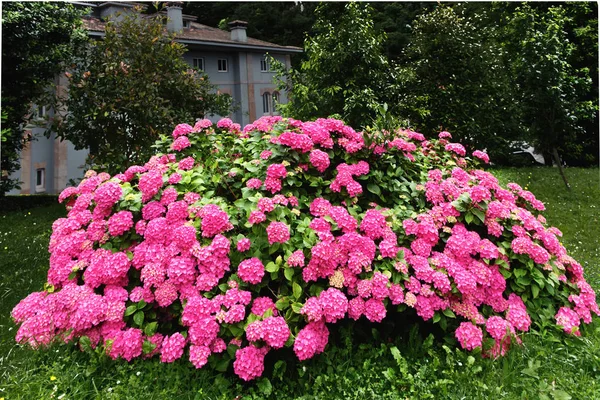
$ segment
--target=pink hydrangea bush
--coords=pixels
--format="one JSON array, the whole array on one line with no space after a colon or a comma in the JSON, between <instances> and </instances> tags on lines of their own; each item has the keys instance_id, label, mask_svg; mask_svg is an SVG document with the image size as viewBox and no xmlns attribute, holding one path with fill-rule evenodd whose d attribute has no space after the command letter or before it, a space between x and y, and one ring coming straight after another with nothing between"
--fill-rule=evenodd
<instances>
[{"instance_id":1,"label":"pink hydrangea bush","mask_svg":"<svg viewBox=\"0 0 600 400\"><path fill-rule=\"evenodd\" d=\"M77 187L66 188L59 200L67 205L68 216L55 221L49 247L51 256L46 288L25 298L11 312L19 328L15 340L38 348L59 340L99 349L115 359L158 358L167 364L186 357L197 369L207 365L222 370L228 363L242 380L252 380L263 374L265 355L283 347L291 347L300 361L308 359L326 350L330 329L345 318L379 323L387 318L389 309L412 310L424 320L442 325L465 350L480 349L486 357L500 357L530 329L550 329L580 336L580 326L600 313L594 292L584 278L582 266L566 253L559 229L548 227L541 213L545 207L533 194L512 183L504 189L490 173L475 168L490 159L479 150L467 158L467 150L446 132L431 140L414 131L361 133L333 118L307 122L277 117L264 117L243 128L226 118L215 125L207 120L177 126L171 137L164 137L156 144L162 152L141 166L134 166L115 176L90 171Z\"/></svg>"}]
</instances>

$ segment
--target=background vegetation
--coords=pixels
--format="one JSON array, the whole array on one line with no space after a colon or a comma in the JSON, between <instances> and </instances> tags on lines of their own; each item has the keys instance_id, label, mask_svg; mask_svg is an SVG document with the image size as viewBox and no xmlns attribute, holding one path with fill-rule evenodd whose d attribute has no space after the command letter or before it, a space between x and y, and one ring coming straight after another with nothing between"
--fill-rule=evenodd
<instances>
[{"instance_id":1,"label":"background vegetation","mask_svg":"<svg viewBox=\"0 0 600 400\"><path fill-rule=\"evenodd\" d=\"M487 149L496 163L511 163L510 154L519 142L533 144L544 154L547 164L552 164L554 147L564 163L574 166L598 165L598 93L597 4L590 2L568 3L423 3L385 2L352 4L343 2L329 3L189 3L183 11L198 16L199 22L214 26L236 18L249 21L248 35L285 45L305 46L304 58L295 58L293 72L284 76L293 84L293 104L281 111L303 118L329 116L331 101L335 101L339 113L352 124L356 114L367 115L359 124L366 125L378 123L380 102L388 102L388 113L419 131L429 134L442 129L449 130L464 143ZM369 83L383 68L385 74L374 86ZM357 74L365 64L372 68L373 74ZM346 22L359 15L362 28ZM308 96L316 88L327 94ZM363 100L359 105L355 99L362 96ZM331 37L339 38L333 46Z\"/></svg>"}]
</instances>

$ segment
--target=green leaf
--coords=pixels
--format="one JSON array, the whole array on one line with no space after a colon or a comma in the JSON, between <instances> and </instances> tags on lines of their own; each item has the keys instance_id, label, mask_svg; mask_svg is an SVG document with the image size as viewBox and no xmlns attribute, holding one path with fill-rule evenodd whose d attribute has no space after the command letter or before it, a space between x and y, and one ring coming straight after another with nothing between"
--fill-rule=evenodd
<instances>
[{"instance_id":1,"label":"green leaf","mask_svg":"<svg viewBox=\"0 0 600 400\"><path fill-rule=\"evenodd\" d=\"M557 388L557 390L553 390L551 393L554 399L555 400L571 400L572 398L568 393L562 390L558 390Z\"/></svg>"},{"instance_id":2,"label":"green leaf","mask_svg":"<svg viewBox=\"0 0 600 400\"><path fill-rule=\"evenodd\" d=\"M244 329L243 329L237 325L230 325L229 328L229 330L234 337L240 337L244 333Z\"/></svg>"},{"instance_id":3,"label":"green leaf","mask_svg":"<svg viewBox=\"0 0 600 400\"><path fill-rule=\"evenodd\" d=\"M144 340L142 348L143 354L148 354L152 352L156 347L156 344L155 344L148 340Z\"/></svg>"},{"instance_id":4,"label":"green leaf","mask_svg":"<svg viewBox=\"0 0 600 400\"><path fill-rule=\"evenodd\" d=\"M533 284L531 285L532 295L534 299L538 297L539 293L540 290L538 285L537 284Z\"/></svg>"},{"instance_id":5,"label":"green leaf","mask_svg":"<svg viewBox=\"0 0 600 400\"><path fill-rule=\"evenodd\" d=\"M131 305L126 308L124 316L129 316L136 312L138 308L137 305L138 304L134 304L132 305Z\"/></svg>"},{"instance_id":6,"label":"green leaf","mask_svg":"<svg viewBox=\"0 0 600 400\"><path fill-rule=\"evenodd\" d=\"M142 311L138 311L134 314L133 318L134 322L136 325L141 327L144 321L144 312Z\"/></svg>"},{"instance_id":7,"label":"green leaf","mask_svg":"<svg viewBox=\"0 0 600 400\"><path fill-rule=\"evenodd\" d=\"M265 396L269 396L272 392L272 385L268 378L264 377L257 381L257 385L260 390Z\"/></svg>"},{"instance_id":8,"label":"green leaf","mask_svg":"<svg viewBox=\"0 0 600 400\"><path fill-rule=\"evenodd\" d=\"M295 299L299 299L301 297L303 292L302 288L298 283L294 282L292 286L293 291L293 295Z\"/></svg>"},{"instance_id":9,"label":"green leaf","mask_svg":"<svg viewBox=\"0 0 600 400\"><path fill-rule=\"evenodd\" d=\"M224 372L227 371L228 368L231 360L227 359L222 359L218 361L214 369L220 372Z\"/></svg>"},{"instance_id":10,"label":"green leaf","mask_svg":"<svg viewBox=\"0 0 600 400\"><path fill-rule=\"evenodd\" d=\"M375 184L371 183L367 185L367 187L368 191L374 194L379 195L381 194L381 190L379 186Z\"/></svg>"},{"instance_id":11,"label":"green leaf","mask_svg":"<svg viewBox=\"0 0 600 400\"><path fill-rule=\"evenodd\" d=\"M456 316L454 312L451 309L447 308L449 309L444 309L443 312L444 315L449 318L456 318Z\"/></svg>"},{"instance_id":12,"label":"green leaf","mask_svg":"<svg viewBox=\"0 0 600 400\"><path fill-rule=\"evenodd\" d=\"M289 301L287 297L283 297L276 302L275 305L278 310L282 310L286 308L289 305Z\"/></svg>"},{"instance_id":13,"label":"green leaf","mask_svg":"<svg viewBox=\"0 0 600 400\"><path fill-rule=\"evenodd\" d=\"M473 220L473 214L469 212L465 214L465 221L468 223L466 224L471 224Z\"/></svg>"},{"instance_id":14,"label":"green leaf","mask_svg":"<svg viewBox=\"0 0 600 400\"><path fill-rule=\"evenodd\" d=\"M294 269L290 267L291 268L285 268L284 271L285 278L289 281L292 281L295 271Z\"/></svg>"},{"instance_id":15,"label":"green leaf","mask_svg":"<svg viewBox=\"0 0 600 400\"><path fill-rule=\"evenodd\" d=\"M91 342L90 338L87 336L82 336L81 338L80 336L79 342L81 349L81 350L85 352L92 351Z\"/></svg>"},{"instance_id":16,"label":"green leaf","mask_svg":"<svg viewBox=\"0 0 600 400\"><path fill-rule=\"evenodd\" d=\"M485 215L483 211L479 209L475 208L474 208L471 210L474 215L482 222L486 221L485 220Z\"/></svg>"},{"instance_id":17,"label":"green leaf","mask_svg":"<svg viewBox=\"0 0 600 400\"><path fill-rule=\"evenodd\" d=\"M279 270L280 266L273 262L269 262L265 267L265 270L270 273L276 272Z\"/></svg>"},{"instance_id":18,"label":"green leaf","mask_svg":"<svg viewBox=\"0 0 600 400\"><path fill-rule=\"evenodd\" d=\"M150 336L154 335L155 332L156 334L157 326L158 325L156 321L153 322L149 323L148 323L144 329L144 333L146 336Z\"/></svg>"}]
</instances>

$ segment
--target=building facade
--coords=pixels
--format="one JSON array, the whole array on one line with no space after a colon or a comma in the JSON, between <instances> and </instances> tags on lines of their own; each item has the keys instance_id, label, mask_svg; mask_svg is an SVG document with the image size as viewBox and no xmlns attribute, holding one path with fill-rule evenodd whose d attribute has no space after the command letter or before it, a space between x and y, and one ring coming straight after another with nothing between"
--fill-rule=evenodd
<instances>
[{"instance_id":1,"label":"building facade","mask_svg":"<svg viewBox=\"0 0 600 400\"><path fill-rule=\"evenodd\" d=\"M164 13L168 32L176 33L176 40L186 46L188 50L184 56L185 61L191 66L205 72L220 92L231 95L237 110L227 117L244 126L262 116L276 114L275 104L287 102L287 93L278 91L273 81L274 73L265 57L266 53L290 68L290 55L303 52L299 47L283 46L247 37L246 32L247 24L243 21L234 21L229 24L230 32L196 23L196 17L182 14L181 3L171 2ZM13 190L10 194L58 193L66 187L82 178L88 150L76 150L70 142L57 140L53 132L46 138L46 130L43 126L43 118L53 118L53 111L39 105L34 113L41 123L31 125L24 133L34 138L21 153L21 168L11 176L21 181L21 190ZM119 14L135 12L136 3L108 2L94 4L79 2L75 4L91 8L91 13L83 20L90 38L99 39L104 35L105 22L108 17L118 18ZM62 77L56 82L59 90L65 90L66 79ZM224 116L206 116L215 122Z\"/></svg>"}]
</instances>

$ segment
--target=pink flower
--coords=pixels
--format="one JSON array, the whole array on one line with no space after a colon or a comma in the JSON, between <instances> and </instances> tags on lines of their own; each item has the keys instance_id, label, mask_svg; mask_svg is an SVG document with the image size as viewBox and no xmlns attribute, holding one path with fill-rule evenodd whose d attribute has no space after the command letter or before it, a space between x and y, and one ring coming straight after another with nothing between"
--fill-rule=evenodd
<instances>
[{"instance_id":1,"label":"pink flower","mask_svg":"<svg viewBox=\"0 0 600 400\"><path fill-rule=\"evenodd\" d=\"M187 137L188 136L181 136L174 140L170 148L176 151L181 151L186 148L191 146L191 143Z\"/></svg>"},{"instance_id":2,"label":"pink flower","mask_svg":"<svg viewBox=\"0 0 600 400\"><path fill-rule=\"evenodd\" d=\"M260 283L265 273L264 266L261 261L257 258L251 258L242 261L239 265L237 271L239 278L245 282L256 284Z\"/></svg>"},{"instance_id":3,"label":"pink flower","mask_svg":"<svg viewBox=\"0 0 600 400\"><path fill-rule=\"evenodd\" d=\"M364 313L367 319L372 322L381 322L385 317L387 312L383 301L372 298L365 302L365 309Z\"/></svg>"},{"instance_id":4,"label":"pink flower","mask_svg":"<svg viewBox=\"0 0 600 400\"><path fill-rule=\"evenodd\" d=\"M302 153L305 153L313 149L313 142L309 136L305 134L298 134L290 131L286 131L279 136L278 141L281 144L289 147Z\"/></svg>"},{"instance_id":5,"label":"pink flower","mask_svg":"<svg viewBox=\"0 0 600 400\"><path fill-rule=\"evenodd\" d=\"M190 345L190 354L189 358L193 365L198 369L203 367L208 361L208 357L210 356L211 352L210 348L206 346L202 346Z\"/></svg>"},{"instance_id":6,"label":"pink flower","mask_svg":"<svg viewBox=\"0 0 600 400\"><path fill-rule=\"evenodd\" d=\"M178 165L178 168L185 171L187 170L191 170L193 168L194 164L194 158L190 156L191 157L187 157L180 161Z\"/></svg>"},{"instance_id":7,"label":"pink flower","mask_svg":"<svg viewBox=\"0 0 600 400\"><path fill-rule=\"evenodd\" d=\"M466 151L464 147L460 144L456 143L447 143L444 150L453 152L461 156L465 156L466 155Z\"/></svg>"},{"instance_id":8,"label":"pink flower","mask_svg":"<svg viewBox=\"0 0 600 400\"><path fill-rule=\"evenodd\" d=\"M273 311L273 315L277 315L277 309L275 308L275 304L271 298L265 297L259 297L254 300L252 304L251 313L259 316L263 316L266 311L270 309Z\"/></svg>"},{"instance_id":9,"label":"pink flower","mask_svg":"<svg viewBox=\"0 0 600 400\"><path fill-rule=\"evenodd\" d=\"M209 128L212 126L212 122L210 120L206 119L201 119L203 120L198 120L195 124L193 130L194 132L198 132L204 129Z\"/></svg>"},{"instance_id":10,"label":"pink flower","mask_svg":"<svg viewBox=\"0 0 600 400\"><path fill-rule=\"evenodd\" d=\"M330 163L329 155L326 152L316 149L310 153L309 161L318 171L322 173L329 167Z\"/></svg>"},{"instance_id":11,"label":"pink flower","mask_svg":"<svg viewBox=\"0 0 600 400\"><path fill-rule=\"evenodd\" d=\"M186 343L186 339L179 333L176 333L172 335L165 337L162 343L161 350L161 354L160 361L166 363L170 363L180 358L183 354L184 348Z\"/></svg>"},{"instance_id":12,"label":"pink flower","mask_svg":"<svg viewBox=\"0 0 600 400\"><path fill-rule=\"evenodd\" d=\"M480 159L485 163L488 164L490 160L488 154L482 151L478 150L477 150L473 152L473 156Z\"/></svg>"},{"instance_id":13,"label":"pink flower","mask_svg":"<svg viewBox=\"0 0 600 400\"><path fill-rule=\"evenodd\" d=\"M217 127L219 128L223 128L227 129L232 127L234 123L233 122L231 119L227 118L221 118L217 123Z\"/></svg>"},{"instance_id":14,"label":"pink flower","mask_svg":"<svg viewBox=\"0 0 600 400\"><path fill-rule=\"evenodd\" d=\"M133 227L133 216L131 212L127 211L119 211L112 216L108 221L108 229L111 236L120 236L122 235Z\"/></svg>"},{"instance_id":15,"label":"pink flower","mask_svg":"<svg viewBox=\"0 0 600 400\"><path fill-rule=\"evenodd\" d=\"M266 318L262 323L263 333L263 338L268 345L273 348L278 349L283 347L291 334L290 330L283 317L276 317L274 316Z\"/></svg>"},{"instance_id":16,"label":"pink flower","mask_svg":"<svg viewBox=\"0 0 600 400\"><path fill-rule=\"evenodd\" d=\"M288 241L290 237L289 227L285 223L279 222L271 222L267 228L267 232L269 244L280 243L284 243Z\"/></svg>"},{"instance_id":17,"label":"pink flower","mask_svg":"<svg viewBox=\"0 0 600 400\"><path fill-rule=\"evenodd\" d=\"M251 189L259 189L261 188L263 183L262 182L260 179L254 178L252 178L247 181L246 186Z\"/></svg>"},{"instance_id":18,"label":"pink flower","mask_svg":"<svg viewBox=\"0 0 600 400\"><path fill-rule=\"evenodd\" d=\"M241 378L246 381L249 381L261 376L264 370L264 357L266 353L265 349L259 349L253 346L250 346L236 350L236 359L233 364L234 372Z\"/></svg>"},{"instance_id":19,"label":"pink flower","mask_svg":"<svg viewBox=\"0 0 600 400\"><path fill-rule=\"evenodd\" d=\"M256 211L252 211L247 221L251 224L257 224L265 221L266 217L264 213L254 210Z\"/></svg>"},{"instance_id":20,"label":"pink flower","mask_svg":"<svg viewBox=\"0 0 600 400\"><path fill-rule=\"evenodd\" d=\"M267 197L263 198L260 198L258 201L257 206L260 211L266 214L274 210L274 203L272 199Z\"/></svg>"},{"instance_id":21,"label":"pink flower","mask_svg":"<svg viewBox=\"0 0 600 400\"><path fill-rule=\"evenodd\" d=\"M268 150L261 151L260 158L265 160L271 157L272 153L272 152Z\"/></svg>"},{"instance_id":22,"label":"pink flower","mask_svg":"<svg viewBox=\"0 0 600 400\"><path fill-rule=\"evenodd\" d=\"M277 179L281 179L286 177L287 176L287 172L285 166L282 164L271 164L267 169L267 178Z\"/></svg>"},{"instance_id":23,"label":"pink flower","mask_svg":"<svg viewBox=\"0 0 600 400\"><path fill-rule=\"evenodd\" d=\"M483 334L481 329L470 322L462 322L456 330L455 335L462 347L467 350L472 350L478 347L482 347Z\"/></svg>"},{"instance_id":24,"label":"pink flower","mask_svg":"<svg viewBox=\"0 0 600 400\"><path fill-rule=\"evenodd\" d=\"M142 201L146 202L156 195L162 187L163 183L163 179L162 175L159 171L153 170L140 176L138 186L139 189L142 193Z\"/></svg>"},{"instance_id":25,"label":"pink flower","mask_svg":"<svg viewBox=\"0 0 600 400\"><path fill-rule=\"evenodd\" d=\"M561 307L555 316L557 323L566 333L573 334L580 336L579 326L580 324L580 318L578 314L570 308L566 307Z\"/></svg>"},{"instance_id":26,"label":"pink flower","mask_svg":"<svg viewBox=\"0 0 600 400\"><path fill-rule=\"evenodd\" d=\"M175 173L173 173L169 178L168 183L172 185L176 184L180 182L182 178L181 174Z\"/></svg>"},{"instance_id":27,"label":"pink flower","mask_svg":"<svg viewBox=\"0 0 600 400\"><path fill-rule=\"evenodd\" d=\"M319 322L311 322L297 334L294 344L294 351L299 360L302 361L313 357L313 356L322 352L327 344L329 335L329 332L323 320Z\"/></svg>"},{"instance_id":28,"label":"pink flower","mask_svg":"<svg viewBox=\"0 0 600 400\"><path fill-rule=\"evenodd\" d=\"M335 288L329 288L329 289L322 291L319 296L319 303L326 321L329 323L333 323L340 319L344 318L348 307L348 301L345 295L339 290Z\"/></svg>"},{"instance_id":29,"label":"pink flower","mask_svg":"<svg viewBox=\"0 0 600 400\"><path fill-rule=\"evenodd\" d=\"M185 124L178 124L172 134L173 137L176 138L187 135L193 131L195 129L190 126L191 125Z\"/></svg>"},{"instance_id":30,"label":"pink flower","mask_svg":"<svg viewBox=\"0 0 600 400\"><path fill-rule=\"evenodd\" d=\"M300 311L300 314L306 315L308 321L311 322L320 321L323 316L323 310L319 298L315 297L309 297Z\"/></svg>"},{"instance_id":31,"label":"pink flower","mask_svg":"<svg viewBox=\"0 0 600 400\"><path fill-rule=\"evenodd\" d=\"M244 252L249 250L251 246L251 242L250 239L246 238L241 238L237 243L237 250L240 252Z\"/></svg>"},{"instance_id":32,"label":"pink flower","mask_svg":"<svg viewBox=\"0 0 600 400\"><path fill-rule=\"evenodd\" d=\"M330 211L332 206L330 202L322 198L315 198L311 204L310 207L310 213L315 216L320 217L322 217L328 215Z\"/></svg>"},{"instance_id":33,"label":"pink flower","mask_svg":"<svg viewBox=\"0 0 600 400\"><path fill-rule=\"evenodd\" d=\"M111 182L107 182L99 187L96 191L94 195L94 199L99 208L110 208L121 198L122 194L122 189L117 183ZM162 178L161 180L161 186L162 184Z\"/></svg>"},{"instance_id":34,"label":"pink flower","mask_svg":"<svg viewBox=\"0 0 600 400\"><path fill-rule=\"evenodd\" d=\"M230 223L228 214L220 209L221 208L214 204L208 204L201 209L199 215L202 219L202 237L211 237L229 230L234 226Z\"/></svg>"},{"instance_id":35,"label":"pink flower","mask_svg":"<svg viewBox=\"0 0 600 400\"><path fill-rule=\"evenodd\" d=\"M304 254L302 250L296 250L288 257L287 262L289 266L294 267L303 267L305 263L305 259Z\"/></svg>"}]
</instances>

